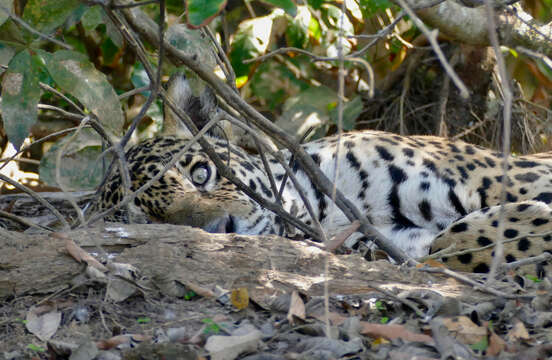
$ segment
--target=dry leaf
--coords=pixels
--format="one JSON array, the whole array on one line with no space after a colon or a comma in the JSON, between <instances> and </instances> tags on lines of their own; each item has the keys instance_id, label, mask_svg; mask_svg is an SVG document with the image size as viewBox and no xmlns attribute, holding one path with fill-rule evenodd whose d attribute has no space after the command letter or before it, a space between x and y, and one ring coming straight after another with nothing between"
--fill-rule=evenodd
<instances>
[{"instance_id":1,"label":"dry leaf","mask_svg":"<svg viewBox=\"0 0 552 360\"><path fill-rule=\"evenodd\" d=\"M290 305L287 316L288 321L293 324L295 320L295 317L305 321L306 318L305 305L301 298L296 290L292 292Z\"/></svg>"},{"instance_id":2,"label":"dry leaf","mask_svg":"<svg viewBox=\"0 0 552 360\"><path fill-rule=\"evenodd\" d=\"M102 272L106 272L109 270L95 258L89 254L79 246L69 237L62 233L53 233L52 236L61 239L65 240L65 247L68 252L73 258L79 262L86 262L90 266L96 268Z\"/></svg>"},{"instance_id":3,"label":"dry leaf","mask_svg":"<svg viewBox=\"0 0 552 360\"><path fill-rule=\"evenodd\" d=\"M515 343L519 340L526 340L530 339L528 332L524 325L521 321L517 321L514 325L514 327L507 333L506 338L509 343Z\"/></svg>"},{"instance_id":4,"label":"dry leaf","mask_svg":"<svg viewBox=\"0 0 552 360\"><path fill-rule=\"evenodd\" d=\"M375 338L384 337L388 339L393 339L400 338L406 341L416 341L431 344L435 341L428 335L411 332L401 325L392 324L388 325L372 323L361 321L361 334L369 336Z\"/></svg>"},{"instance_id":5,"label":"dry leaf","mask_svg":"<svg viewBox=\"0 0 552 360\"><path fill-rule=\"evenodd\" d=\"M55 333L60 325L61 319L61 312L54 310L46 312L41 313L39 309L35 307L31 307L26 316L26 326L27 330L36 336L42 341L46 341L50 339Z\"/></svg>"},{"instance_id":6,"label":"dry leaf","mask_svg":"<svg viewBox=\"0 0 552 360\"><path fill-rule=\"evenodd\" d=\"M446 318L443 319L443 323L456 339L462 343L470 345L475 344L479 342L487 336L487 330L485 327L479 326L472 322L471 319L465 316L456 316L458 317Z\"/></svg>"},{"instance_id":7,"label":"dry leaf","mask_svg":"<svg viewBox=\"0 0 552 360\"><path fill-rule=\"evenodd\" d=\"M239 310L246 309L249 303L249 297L247 288L241 287L242 288L238 288L231 291L231 302L233 306Z\"/></svg>"},{"instance_id":8,"label":"dry leaf","mask_svg":"<svg viewBox=\"0 0 552 360\"><path fill-rule=\"evenodd\" d=\"M140 343L146 341L152 340L152 337L148 335L136 334L126 334L124 335L120 335L109 338L109 339L97 341L96 344L97 348L101 350L108 350L116 347L122 345L126 345L126 344L130 345L133 343Z\"/></svg>"},{"instance_id":9,"label":"dry leaf","mask_svg":"<svg viewBox=\"0 0 552 360\"><path fill-rule=\"evenodd\" d=\"M495 356L499 354L506 348L506 344L505 341L492 331L491 330L489 337L489 345L486 351L487 356Z\"/></svg>"}]
</instances>

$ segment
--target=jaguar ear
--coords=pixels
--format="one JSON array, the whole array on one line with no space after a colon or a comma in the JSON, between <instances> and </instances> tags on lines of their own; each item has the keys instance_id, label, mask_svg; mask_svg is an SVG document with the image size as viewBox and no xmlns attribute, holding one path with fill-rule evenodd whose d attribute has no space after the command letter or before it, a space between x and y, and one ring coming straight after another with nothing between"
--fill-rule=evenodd
<instances>
[{"instance_id":1,"label":"jaguar ear","mask_svg":"<svg viewBox=\"0 0 552 360\"><path fill-rule=\"evenodd\" d=\"M199 129L200 129L208 122L213 111L216 111L216 98L210 89L207 88L199 97L194 95L189 81L183 73L176 73L172 75L167 84L167 94L172 100L178 108L187 114ZM192 137L191 133L173 110L165 102L164 107L164 112L163 133L167 135L177 135L183 137Z\"/></svg>"}]
</instances>

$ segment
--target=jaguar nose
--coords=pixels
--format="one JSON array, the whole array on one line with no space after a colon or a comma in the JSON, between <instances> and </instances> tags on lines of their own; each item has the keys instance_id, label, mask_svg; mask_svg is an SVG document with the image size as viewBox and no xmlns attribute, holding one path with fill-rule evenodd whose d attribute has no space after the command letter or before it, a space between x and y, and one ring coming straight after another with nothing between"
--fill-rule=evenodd
<instances>
[{"instance_id":1,"label":"jaguar nose","mask_svg":"<svg viewBox=\"0 0 552 360\"><path fill-rule=\"evenodd\" d=\"M236 223L234 217L230 215L226 215L219 218L213 221L203 228L204 230L211 233L231 233L236 232Z\"/></svg>"}]
</instances>

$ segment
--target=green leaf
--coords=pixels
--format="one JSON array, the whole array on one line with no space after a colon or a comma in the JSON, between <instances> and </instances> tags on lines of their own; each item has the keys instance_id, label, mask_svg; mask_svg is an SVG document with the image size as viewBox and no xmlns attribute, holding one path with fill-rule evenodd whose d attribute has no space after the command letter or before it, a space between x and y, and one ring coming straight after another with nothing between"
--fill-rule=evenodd
<instances>
[{"instance_id":1,"label":"green leaf","mask_svg":"<svg viewBox=\"0 0 552 360\"><path fill-rule=\"evenodd\" d=\"M36 122L37 116L37 107L40 97L40 88L38 82L38 77L37 64L33 61L29 51L25 50L16 55L9 63L8 69L3 78L2 87L2 96L3 98L1 103L4 126L9 139L17 150L29 134L31 126Z\"/></svg>"},{"instance_id":2,"label":"green leaf","mask_svg":"<svg viewBox=\"0 0 552 360\"><path fill-rule=\"evenodd\" d=\"M309 37L309 27L312 17L309 10L306 6L300 6L297 16L290 21L286 29L286 39L289 46L294 47L300 48L304 48L308 45Z\"/></svg>"},{"instance_id":3,"label":"green leaf","mask_svg":"<svg viewBox=\"0 0 552 360\"><path fill-rule=\"evenodd\" d=\"M81 19L82 24L84 28L87 32L94 30L98 25L103 23L103 9L98 5L94 5L96 6L89 7L83 15Z\"/></svg>"},{"instance_id":4,"label":"green leaf","mask_svg":"<svg viewBox=\"0 0 552 360\"><path fill-rule=\"evenodd\" d=\"M11 13L13 13L13 0L0 0L0 25L2 25L9 17L9 15L4 9L8 10Z\"/></svg>"},{"instance_id":5,"label":"green leaf","mask_svg":"<svg viewBox=\"0 0 552 360\"><path fill-rule=\"evenodd\" d=\"M124 116L117 95L104 74L96 70L94 66L90 63L85 55L71 51L61 50L52 55L43 51L39 52L44 61L51 76L59 87L76 98L98 117L99 122L109 131L117 137L121 134L124 123Z\"/></svg>"},{"instance_id":6,"label":"green leaf","mask_svg":"<svg viewBox=\"0 0 552 360\"><path fill-rule=\"evenodd\" d=\"M56 28L64 23L67 18L80 4L80 0L29 0L24 8L23 19L35 29L40 32L48 34Z\"/></svg>"},{"instance_id":7,"label":"green leaf","mask_svg":"<svg viewBox=\"0 0 552 360\"><path fill-rule=\"evenodd\" d=\"M137 320L138 323L142 324L151 322L151 318L147 317L139 317Z\"/></svg>"},{"instance_id":8,"label":"green leaf","mask_svg":"<svg viewBox=\"0 0 552 360\"><path fill-rule=\"evenodd\" d=\"M389 322L389 317L383 317L380 319L380 323L382 324L385 324Z\"/></svg>"},{"instance_id":9,"label":"green leaf","mask_svg":"<svg viewBox=\"0 0 552 360\"><path fill-rule=\"evenodd\" d=\"M31 344L27 345L27 348L33 351L40 352L45 352L46 350L46 349L40 346L34 344Z\"/></svg>"},{"instance_id":10,"label":"green leaf","mask_svg":"<svg viewBox=\"0 0 552 360\"><path fill-rule=\"evenodd\" d=\"M489 346L487 337L483 337L479 342L472 344L470 346L471 349L477 351L483 351L487 349L488 347Z\"/></svg>"},{"instance_id":11,"label":"green leaf","mask_svg":"<svg viewBox=\"0 0 552 360\"><path fill-rule=\"evenodd\" d=\"M344 104L343 108L342 125L344 130L351 130L354 128L356 120L363 110L363 106L361 97L357 96L356 98ZM332 121L336 124L338 123L338 106L331 111L330 116Z\"/></svg>"},{"instance_id":12,"label":"green leaf","mask_svg":"<svg viewBox=\"0 0 552 360\"><path fill-rule=\"evenodd\" d=\"M187 16L187 21L188 25L194 28L198 28L206 25L215 17L216 17L226 4L226 0L186 0Z\"/></svg>"},{"instance_id":13,"label":"green leaf","mask_svg":"<svg viewBox=\"0 0 552 360\"><path fill-rule=\"evenodd\" d=\"M291 0L265 0L263 1L274 5L278 7L283 9L286 13L293 17L297 16L297 7L293 1Z\"/></svg>"},{"instance_id":14,"label":"green leaf","mask_svg":"<svg viewBox=\"0 0 552 360\"><path fill-rule=\"evenodd\" d=\"M98 159L102 153L101 139L97 133L91 129L84 128L73 140L71 133L55 143L44 155L41 160L39 168L40 179L50 186L58 186L62 185L68 190L91 190L96 188L99 184L103 176L103 167ZM63 151L60 163L60 175L62 184L58 184L56 177L57 156L59 149ZM110 157L105 158L106 167L109 165Z\"/></svg>"},{"instance_id":15,"label":"green leaf","mask_svg":"<svg viewBox=\"0 0 552 360\"><path fill-rule=\"evenodd\" d=\"M185 25L177 24L168 28L166 34L167 41L172 45L182 51L186 54L195 58L199 62L210 69L214 69L217 64L213 54L212 47L209 40L203 36L200 31L187 28Z\"/></svg>"}]
</instances>

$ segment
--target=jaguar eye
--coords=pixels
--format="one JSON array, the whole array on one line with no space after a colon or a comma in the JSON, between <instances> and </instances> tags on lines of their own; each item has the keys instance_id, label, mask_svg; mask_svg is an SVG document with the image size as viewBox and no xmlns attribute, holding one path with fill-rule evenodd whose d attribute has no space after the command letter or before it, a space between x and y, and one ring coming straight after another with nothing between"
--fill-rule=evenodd
<instances>
[{"instance_id":1,"label":"jaguar eye","mask_svg":"<svg viewBox=\"0 0 552 360\"><path fill-rule=\"evenodd\" d=\"M196 185L203 185L206 183L210 176L210 168L205 164L196 164L192 170L191 176L192 182Z\"/></svg>"}]
</instances>

